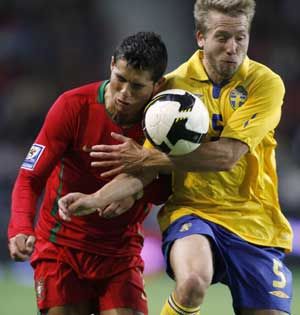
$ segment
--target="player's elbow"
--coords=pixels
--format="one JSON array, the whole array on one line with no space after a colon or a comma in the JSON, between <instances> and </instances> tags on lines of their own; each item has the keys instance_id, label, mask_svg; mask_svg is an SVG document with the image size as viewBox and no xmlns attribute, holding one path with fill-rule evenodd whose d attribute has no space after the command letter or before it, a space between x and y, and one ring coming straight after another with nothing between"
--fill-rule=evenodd
<instances>
[{"instance_id":1,"label":"player's elbow","mask_svg":"<svg viewBox=\"0 0 300 315\"><path fill-rule=\"evenodd\" d=\"M248 152L248 146L240 141L226 139L222 142L226 141L226 143L230 145L224 145L222 146L222 150L219 151L220 157L220 163L218 163L219 167L220 167L220 171L229 171L233 169L238 162L242 156Z\"/></svg>"},{"instance_id":2,"label":"player's elbow","mask_svg":"<svg viewBox=\"0 0 300 315\"><path fill-rule=\"evenodd\" d=\"M225 152L227 153L223 155L218 164L219 170L220 171L231 171L237 163L240 158L233 154L232 151Z\"/></svg>"},{"instance_id":3,"label":"player's elbow","mask_svg":"<svg viewBox=\"0 0 300 315\"><path fill-rule=\"evenodd\" d=\"M236 164L236 161L228 160L224 160L221 164L220 162L220 167L219 171L231 171Z\"/></svg>"}]
</instances>

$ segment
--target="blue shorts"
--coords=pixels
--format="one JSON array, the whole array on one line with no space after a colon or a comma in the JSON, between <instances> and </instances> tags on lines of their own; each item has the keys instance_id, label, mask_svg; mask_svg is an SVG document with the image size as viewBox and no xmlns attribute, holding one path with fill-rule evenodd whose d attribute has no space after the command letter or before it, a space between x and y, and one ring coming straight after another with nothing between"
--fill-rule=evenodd
<instances>
[{"instance_id":1,"label":"blue shorts","mask_svg":"<svg viewBox=\"0 0 300 315\"><path fill-rule=\"evenodd\" d=\"M221 282L229 287L233 300L233 306L236 312L241 308L264 309L271 309L280 310L290 314L290 310L292 295L292 275L289 269L284 265L283 260L285 256L284 251L278 248L259 246L249 243L238 236L218 225L193 215L187 215L173 222L163 234L163 251L166 263L168 275L173 278L173 273L169 261L169 253L172 245L175 240L194 234L206 235L210 239L214 256L214 274L212 283Z\"/></svg>"}]
</instances>

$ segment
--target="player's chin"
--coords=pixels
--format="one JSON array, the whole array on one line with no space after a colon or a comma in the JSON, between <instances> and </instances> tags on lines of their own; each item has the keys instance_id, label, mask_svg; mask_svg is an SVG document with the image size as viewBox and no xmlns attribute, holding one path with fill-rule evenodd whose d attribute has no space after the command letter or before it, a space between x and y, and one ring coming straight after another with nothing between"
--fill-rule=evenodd
<instances>
[{"instance_id":1,"label":"player's chin","mask_svg":"<svg viewBox=\"0 0 300 315\"><path fill-rule=\"evenodd\" d=\"M115 105L117 112L122 113L127 112L132 106L132 104L128 102L120 101L118 98L115 103Z\"/></svg>"},{"instance_id":2,"label":"player's chin","mask_svg":"<svg viewBox=\"0 0 300 315\"><path fill-rule=\"evenodd\" d=\"M127 110L118 111L118 115L115 117L115 121L119 124L124 125L128 125L132 123L132 121L135 121L134 117L136 117L136 114L131 111Z\"/></svg>"},{"instance_id":3,"label":"player's chin","mask_svg":"<svg viewBox=\"0 0 300 315\"><path fill-rule=\"evenodd\" d=\"M224 76L230 77L238 70L239 66L239 64L235 62L228 62L224 64L223 70Z\"/></svg>"},{"instance_id":4,"label":"player's chin","mask_svg":"<svg viewBox=\"0 0 300 315\"><path fill-rule=\"evenodd\" d=\"M220 72L220 73L222 76L224 80L229 79L236 73L237 69L235 66L230 65L230 66L223 67L221 71Z\"/></svg>"}]
</instances>

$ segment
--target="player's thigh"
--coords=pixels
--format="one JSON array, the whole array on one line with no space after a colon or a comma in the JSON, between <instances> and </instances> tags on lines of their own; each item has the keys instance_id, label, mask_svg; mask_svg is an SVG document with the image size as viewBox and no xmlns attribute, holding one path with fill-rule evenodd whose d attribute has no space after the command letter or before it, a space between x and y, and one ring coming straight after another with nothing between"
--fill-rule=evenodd
<instances>
[{"instance_id":1,"label":"player's thigh","mask_svg":"<svg viewBox=\"0 0 300 315\"><path fill-rule=\"evenodd\" d=\"M181 278L185 278L192 273L198 275L207 282L210 283L212 279L214 270L213 269L213 255L209 238L207 236L199 234L193 234L188 236L175 240L171 248L169 258L170 264L175 276L176 280L180 281Z\"/></svg>"},{"instance_id":2,"label":"player's thigh","mask_svg":"<svg viewBox=\"0 0 300 315\"><path fill-rule=\"evenodd\" d=\"M291 305L292 295L292 273L284 263L284 253L279 249L268 247L257 246L249 243L237 237L231 236L230 250L226 245L227 250L222 251L226 261L227 277L227 285L229 286L233 300L233 306L237 314L273 315L289 314Z\"/></svg>"},{"instance_id":3,"label":"player's thigh","mask_svg":"<svg viewBox=\"0 0 300 315\"><path fill-rule=\"evenodd\" d=\"M258 310L242 308L240 311L240 315L288 315L288 313L277 310L265 309Z\"/></svg>"},{"instance_id":4,"label":"player's thigh","mask_svg":"<svg viewBox=\"0 0 300 315\"><path fill-rule=\"evenodd\" d=\"M52 307L39 313L42 315L89 315L91 314L91 310L90 305L88 302L83 302L85 303L81 303L72 305L68 305L58 306Z\"/></svg>"},{"instance_id":5,"label":"player's thigh","mask_svg":"<svg viewBox=\"0 0 300 315\"><path fill-rule=\"evenodd\" d=\"M99 300L99 313L103 315L146 315L148 314L148 310L146 293L144 289L144 281L142 273L139 267L126 269L103 282L99 283L100 288L99 289L100 293Z\"/></svg>"},{"instance_id":6,"label":"player's thigh","mask_svg":"<svg viewBox=\"0 0 300 315\"><path fill-rule=\"evenodd\" d=\"M37 304L41 314L47 313L51 315L60 314L67 315L88 314L86 310L90 305L95 307L98 294L90 280L80 279L76 272L68 264L53 260L42 260L35 262L34 269L35 285Z\"/></svg>"}]
</instances>

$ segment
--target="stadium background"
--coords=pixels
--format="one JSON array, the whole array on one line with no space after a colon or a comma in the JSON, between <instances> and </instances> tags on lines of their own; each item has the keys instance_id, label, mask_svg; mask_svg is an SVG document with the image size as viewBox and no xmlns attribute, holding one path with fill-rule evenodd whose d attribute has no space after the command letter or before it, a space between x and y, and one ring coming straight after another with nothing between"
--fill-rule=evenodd
<instances>
[{"instance_id":1,"label":"stadium background","mask_svg":"<svg viewBox=\"0 0 300 315\"><path fill-rule=\"evenodd\" d=\"M8 258L6 232L9 215L11 189L20 165L44 119L45 114L57 96L66 90L87 83L107 78L109 74L109 65L112 51L124 36L143 30L152 30L160 33L168 48L169 54L169 71L188 58L196 48L192 12L194 0L166 0L162 1L132 0L54 0L50 1L26 0L0 0L0 206L0 315L35 314L34 292L32 288L31 269L27 263L11 263ZM279 190L282 208L292 224L295 233L294 244L294 251L288 258L288 263L294 273L294 291L293 314L300 314L299 272L300 260L300 158L300 69L299 65L300 47L300 33L299 20L300 2L293 0L257 1L257 12L253 25L249 53L250 57L269 66L283 77L287 88L282 120L276 134L279 144L277 155L280 181ZM146 245L143 254L146 261L146 287L149 298L150 315L157 314L173 283L164 276L158 229L155 220L157 208L144 224L147 232ZM203 315L222 314L232 314L230 296L223 286L213 286L209 292L208 298L203 308Z\"/></svg>"}]
</instances>

